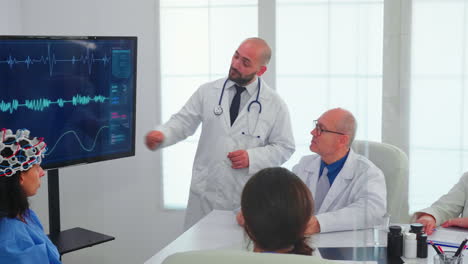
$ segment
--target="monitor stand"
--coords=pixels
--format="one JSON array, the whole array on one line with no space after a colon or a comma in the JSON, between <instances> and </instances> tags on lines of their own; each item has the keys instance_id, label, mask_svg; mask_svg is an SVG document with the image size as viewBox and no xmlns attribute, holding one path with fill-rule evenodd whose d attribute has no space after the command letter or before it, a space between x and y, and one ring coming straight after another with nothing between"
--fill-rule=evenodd
<instances>
[{"instance_id":1,"label":"monitor stand","mask_svg":"<svg viewBox=\"0 0 468 264\"><path fill-rule=\"evenodd\" d=\"M115 237L110 236L99 233L78 227L62 231L61 232L60 219L60 203L59 180L59 174L58 169L48 170L48 191L49 213L49 230L50 232L49 237L56 246L61 256L64 254L84 248L89 247L109 241L114 240Z\"/></svg>"}]
</instances>

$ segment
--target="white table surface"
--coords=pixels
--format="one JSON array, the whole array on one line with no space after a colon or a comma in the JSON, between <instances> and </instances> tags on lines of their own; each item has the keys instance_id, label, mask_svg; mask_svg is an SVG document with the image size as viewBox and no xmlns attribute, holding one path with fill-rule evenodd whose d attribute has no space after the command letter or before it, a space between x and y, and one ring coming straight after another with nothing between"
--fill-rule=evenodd
<instances>
[{"instance_id":1,"label":"white table surface","mask_svg":"<svg viewBox=\"0 0 468 264\"><path fill-rule=\"evenodd\" d=\"M172 242L145 262L145 264L160 264L168 256L178 252L207 249L245 249L248 242L244 235L243 229L236 223L235 214L231 211L225 211L215 210L210 213ZM311 243L312 247L353 247L374 246L374 230L359 230L357 231L333 232L332 233L318 234L312 236ZM380 246L386 246L387 240L386 233L382 231L375 234Z\"/></svg>"}]
</instances>

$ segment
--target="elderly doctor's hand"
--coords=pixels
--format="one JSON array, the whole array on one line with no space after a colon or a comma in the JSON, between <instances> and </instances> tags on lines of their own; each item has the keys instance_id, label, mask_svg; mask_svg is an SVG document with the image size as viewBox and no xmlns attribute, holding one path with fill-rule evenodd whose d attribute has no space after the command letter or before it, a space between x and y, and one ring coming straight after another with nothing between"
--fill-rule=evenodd
<instances>
[{"instance_id":1,"label":"elderly doctor's hand","mask_svg":"<svg viewBox=\"0 0 468 264\"><path fill-rule=\"evenodd\" d=\"M237 213L236 216L236 220L239 226L243 227L245 223L245 220L243 216L242 211L241 211Z\"/></svg>"},{"instance_id":2,"label":"elderly doctor's hand","mask_svg":"<svg viewBox=\"0 0 468 264\"><path fill-rule=\"evenodd\" d=\"M150 150L154 150L162 143L164 139L164 135L161 131L153 130L154 131L150 131L146 136L146 145Z\"/></svg>"},{"instance_id":3,"label":"elderly doctor's hand","mask_svg":"<svg viewBox=\"0 0 468 264\"><path fill-rule=\"evenodd\" d=\"M436 226L436 221L434 217L432 215L424 213L421 213L416 220L417 223L420 223L424 225L424 229L426 234L430 235L432 234L434 229Z\"/></svg>"},{"instance_id":4,"label":"elderly doctor's hand","mask_svg":"<svg viewBox=\"0 0 468 264\"><path fill-rule=\"evenodd\" d=\"M231 160L233 169L240 169L249 167L249 159L248 152L245 150L235 150L237 151L230 152L227 157Z\"/></svg>"},{"instance_id":5,"label":"elderly doctor's hand","mask_svg":"<svg viewBox=\"0 0 468 264\"><path fill-rule=\"evenodd\" d=\"M317 219L316 216L312 216L308 223L308 225L305 231L305 235L311 235L316 233L320 233L320 224Z\"/></svg>"},{"instance_id":6,"label":"elderly doctor's hand","mask_svg":"<svg viewBox=\"0 0 468 264\"><path fill-rule=\"evenodd\" d=\"M463 217L465 218L456 218L450 219L443 223L441 226L444 227L456 226L457 227L468 228L468 217Z\"/></svg>"}]
</instances>

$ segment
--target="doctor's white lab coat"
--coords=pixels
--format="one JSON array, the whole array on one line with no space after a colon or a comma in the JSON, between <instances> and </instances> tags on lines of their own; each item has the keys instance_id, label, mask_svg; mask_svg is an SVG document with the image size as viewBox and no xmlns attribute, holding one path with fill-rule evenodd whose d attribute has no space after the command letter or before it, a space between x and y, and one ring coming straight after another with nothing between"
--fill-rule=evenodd
<instances>
[{"instance_id":1,"label":"doctor's white lab coat","mask_svg":"<svg viewBox=\"0 0 468 264\"><path fill-rule=\"evenodd\" d=\"M342 169L335 179L323 201L322 205L319 211L315 213L320 225L321 233L326 232L361 229L373 227L373 225L379 223L386 212L386 190L385 179L382 171L366 158L350 150L348 157ZM293 171L304 181L311 191L315 198L317 182L319 178L319 174L321 157L318 155L310 155L302 158L298 164L294 166Z\"/></svg>"},{"instance_id":2,"label":"doctor's white lab coat","mask_svg":"<svg viewBox=\"0 0 468 264\"><path fill-rule=\"evenodd\" d=\"M227 95L227 89L235 84L231 81L227 82L222 103L223 113L219 115L214 115L214 109L218 104L225 78L201 85L179 112L173 115L169 121L157 128L166 136L160 147L166 147L178 142L193 134L202 122L202 130L192 170L192 178L184 228L188 228L214 209L233 210L240 207L240 196L244 185L251 175L266 167L279 166L291 156L295 149L288 109L286 105L280 97L262 81L259 98L262 108L261 114L257 104L252 104L249 113L247 109L249 103L257 97L257 88L248 102L240 111L237 118L231 128L229 111L231 98ZM231 169L232 162L227 158L229 152L242 149L247 150L249 157L250 167L242 169ZM178 177L178 175L170 175L170 177Z\"/></svg>"}]
</instances>

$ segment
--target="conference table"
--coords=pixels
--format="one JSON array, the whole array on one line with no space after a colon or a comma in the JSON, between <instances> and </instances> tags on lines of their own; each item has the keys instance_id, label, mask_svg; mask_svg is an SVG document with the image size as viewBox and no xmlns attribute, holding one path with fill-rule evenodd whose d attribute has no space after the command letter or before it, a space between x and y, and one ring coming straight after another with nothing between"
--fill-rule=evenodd
<instances>
[{"instance_id":1,"label":"conference table","mask_svg":"<svg viewBox=\"0 0 468 264\"><path fill-rule=\"evenodd\" d=\"M244 250L249 246L249 241L243 230L237 223L235 219L235 214L231 211L214 210L168 245L145 262L145 264L161 264L165 258L175 253L196 250L223 249L235 249ZM385 248L387 243L387 235L384 230L370 229L358 230L316 234L311 237L310 242L311 246L315 248L381 248ZM435 254L431 248L428 248L428 259L401 259L407 263L415 263L420 264L431 263ZM468 263L467 255L465 253L464 262Z\"/></svg>"}]
</instances>

